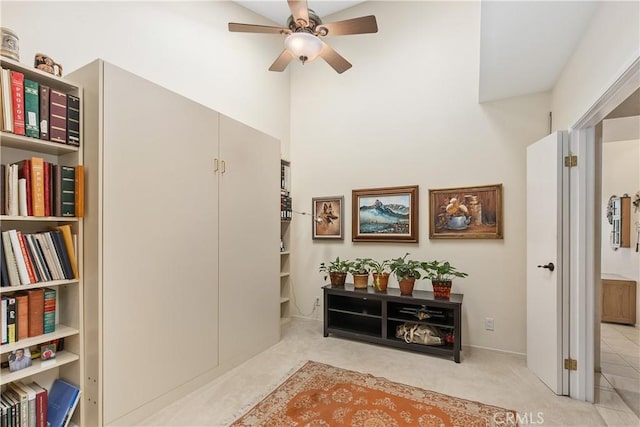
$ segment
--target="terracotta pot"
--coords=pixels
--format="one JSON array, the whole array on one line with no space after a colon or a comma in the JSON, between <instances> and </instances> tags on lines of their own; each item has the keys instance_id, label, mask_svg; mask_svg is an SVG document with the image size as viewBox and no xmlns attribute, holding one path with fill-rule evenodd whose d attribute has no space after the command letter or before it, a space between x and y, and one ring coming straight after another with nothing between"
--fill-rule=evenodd
<instances>
[{"instance_id":1,"label":"terracotta pot","mask_svg":"<svg viewBox=\"0 0 640 427\"><path fill-rule=\"evenodd\" d=\"M398 281L401 294L402 295L412 295L412 292L414 288L415 282L415 277L409 277Z\"/></svg>"},{"instance_id":2,"label":"terracotta pot","mask_svg":"<svg viewBox=\"0 0 640 427\"><path fill-rule=\"evenodd\" d=\"M450 297L452 282L451 280L444 280L442 281L432 280L432 283L434 295L435 298L449 299Z\"/></svg>"},{"instance_id":3,"label":"terracotta pot","mask_svg":"<svg viewBox=\"0 0 640 427\"><path fill-rule=\"evenodd\" d=\"M379 292L386 292L388 284L389 274L390 273L383 273L381 274L373 273L373 285L376 291Z\"/></svg>"},{"instance_id":4,"label":"terracotta pot","mask_svg":"<svg viewBox=\"0 0 640 427\"><path fill-rule=\"evenodd\" d=\"M337 287L344 286L346 279L347 273L331 272L329 273L331 285L333 287Z\"/></svg>"},{"instance_id":5,"label":"terracotta pot","mask_svg":"<svg viewBox=\"0 0 640 427\"><path fill-rule=\"evenodd\" d=\"M354 288L359 289L366 289L368 286L368 281L369 275L368 273L366 274L353 274L354 286Z\"/></svg>"}]
</instances>

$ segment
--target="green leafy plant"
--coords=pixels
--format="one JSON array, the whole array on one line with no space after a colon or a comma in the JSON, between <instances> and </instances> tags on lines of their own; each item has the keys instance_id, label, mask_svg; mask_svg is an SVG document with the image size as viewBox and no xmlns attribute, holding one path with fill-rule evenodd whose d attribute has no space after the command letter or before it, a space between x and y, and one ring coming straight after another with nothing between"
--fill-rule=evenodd
<instances>
[{"instance_id":1,"label":"green leafy plant","mask_svg":"<svg viewBox=\"0 0 640 427\"><path fill-rule=\"evenodd\" d=\"M440 261L434 260L434 261L423 263L422 267L426 273L426 278L433 280L439 281L443 281L452 280L454 277L463 278L468 276L468 274L463 272L459 271L447 261Z\"/></svg>"},{"instance_id":2,"label":"green leafy plant","mask_svg":"<svg viewBox=\"0 0 640 427\"><path fill-rule=\"evenodd\" d=\"M353 262L346 260L342 260L337 256L336 259L328 263L322 262L319 268L319 272L323 272L328 274L325 274L324 279L326 279L330 273L345 273L345 274L349 272Z\"/></svg>"},{"instance_id":3,"label":"green leafy plant","mask_svg":"<svg viewBox=\"0 0 640 427\"><path fill-rule=\"evenodd\" d=\"M421 279L422 275L421 271L424 271L424 263L419 261L413 260L407 260L406 258L410 253L406 253L403 257L396 258L391 260L390 265L391 271L395 274L397 279L400 280L406 279L412 277L416 279Z\"/></svg>"},{"instance_id":4,"label":"green leafy plant","mask_svg":"<svg viewBox=\"0 0 640 427\"><path fill-rule=\"evenodd\" d=\"M370 260L369 265L371 269L371 272L375 274L380 274L389 273L390 271L390 260L377 261L375 260Z\"/></svg>"},{"instance_id":5,"label":"green leafy plant","mask_svg":"<svg viewBox=\"0 0 640 427\"><path fill-rule=\"evenodd\" d=\"M374 260L368 258L356 258L351 264L349 271L352 274L356 275L360 275L369 274L371 267L370 263Z\"/></svg>"}]
</instances>

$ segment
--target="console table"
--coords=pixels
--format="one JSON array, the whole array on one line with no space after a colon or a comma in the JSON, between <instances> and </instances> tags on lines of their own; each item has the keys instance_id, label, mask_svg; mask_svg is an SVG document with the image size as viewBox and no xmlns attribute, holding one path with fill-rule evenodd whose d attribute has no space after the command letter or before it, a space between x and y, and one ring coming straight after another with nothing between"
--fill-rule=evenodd
<instances>
[{"instance_id":1,"label":"console table","mask_svg":"<svg viewBox=\"0 0 640 427\"><path fill-rule=\"evenodd\" d=\"M356 290L352 284L345 284L344 287L333 287L329 285L323 287L324 301L324 336L334 335L393 347L453 358L456 363L460 363L461 337L461 312L463 295L452 293L450 299L435 299L432 292L415 290L411 296L400 295L400 289L388 288L386 292L377 292L371 287ZM438 346L407 343L401 338L395 338L396 327L406 322L410 322L434 326L444 332L453 332L454 342ZM432 315L428 319L420 320L407 312L421 308L425 309Z\"/></svg>"}]
</instances>

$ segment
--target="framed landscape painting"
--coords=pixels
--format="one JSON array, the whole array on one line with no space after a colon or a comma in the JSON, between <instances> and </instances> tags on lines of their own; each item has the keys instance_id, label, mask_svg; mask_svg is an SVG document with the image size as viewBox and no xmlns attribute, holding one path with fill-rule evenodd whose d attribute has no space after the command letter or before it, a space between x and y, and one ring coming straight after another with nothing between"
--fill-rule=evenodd
<instances>
[{"instance_id":1,"label":"framed landscape painting","mask_svg":"<svg viewBox=\"0 0 640 427\"><path fill-rule=\"evenodd\" d=\"M418 186L393 187L370 189L352 190L352 242L393 242L418 243Z\"/></svg>"},{"instance_id":2,"label":"framed landscape painting","mask_svg":"<svg viewBox=\"0 0 640 427\"><path fill-rule=\"evenodd\" d=\"M502 184L481 186L443 189L430 189L429 239L503 239Z\"/></svg>"},{"instance_id":3,"label":"framed landscape painting","mask_svg":"<svg viewBox=\"0 0 640 427\"><path fill-rule=\"evenodd\" d=\"M312 199L312 213L315 220L312 223L312 233L313 239L343 239L343 214L344 196L336 196L334 197L316 197Z\"/></svg>"}]
</instances>

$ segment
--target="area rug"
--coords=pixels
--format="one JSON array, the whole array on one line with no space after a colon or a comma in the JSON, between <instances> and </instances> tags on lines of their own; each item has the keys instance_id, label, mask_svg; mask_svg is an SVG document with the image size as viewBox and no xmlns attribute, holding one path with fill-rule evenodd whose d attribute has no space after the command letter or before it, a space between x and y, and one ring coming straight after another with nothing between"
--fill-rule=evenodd
<instances>
[{"instance_id":1,"label":"area rug","mask_svg":"<svg viewBox=\"0 0 640 427\"><path fill-rule=\"evenodd\" d=\"M231 425L235 427L250 426L266 426L270 427L301 426L317 427L324 426L384 427L407 426L517 426L517 417L514 411L454 397L390 381L385 379L316 362L309 361L266 397Z\"/></svg>"}]
</instances>

